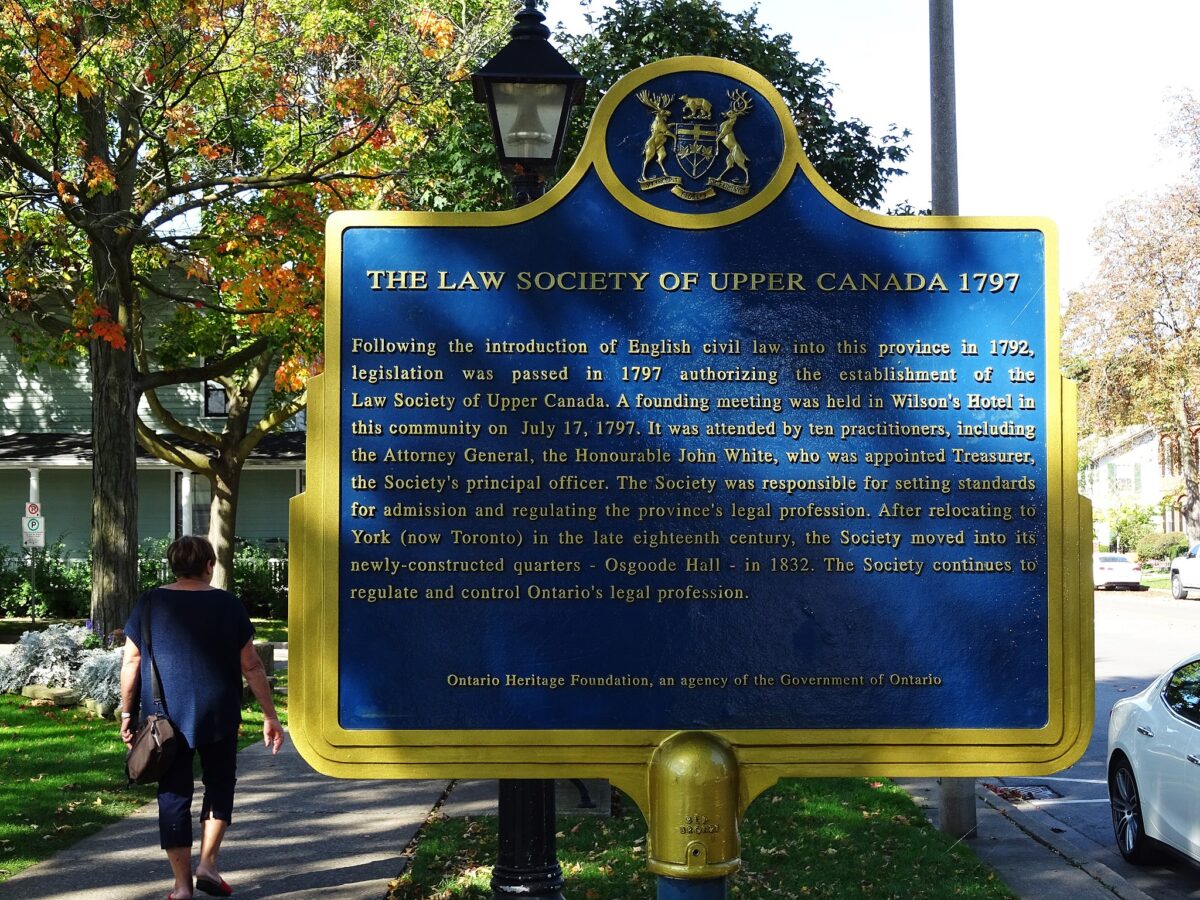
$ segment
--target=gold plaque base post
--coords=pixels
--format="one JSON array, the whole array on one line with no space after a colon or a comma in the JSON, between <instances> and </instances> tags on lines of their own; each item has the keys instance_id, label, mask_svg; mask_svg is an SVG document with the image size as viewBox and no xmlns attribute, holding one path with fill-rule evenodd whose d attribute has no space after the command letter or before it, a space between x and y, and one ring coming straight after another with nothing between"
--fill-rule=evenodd
<instances>
[{"instance_id":1,"label":"gold plaque base post","mask_svg":"<svg viewBox=\"0 0 1200 900\"><path fill-rule=\"evenodd\" d=\"M740 867L738 762L731 746L718 736L702 732L680 732L667 739L656 749L648 771L650 838L648 869L659 876L658 900L722 900L726 895L726 879Z\"/></svg>"}]
</instances>

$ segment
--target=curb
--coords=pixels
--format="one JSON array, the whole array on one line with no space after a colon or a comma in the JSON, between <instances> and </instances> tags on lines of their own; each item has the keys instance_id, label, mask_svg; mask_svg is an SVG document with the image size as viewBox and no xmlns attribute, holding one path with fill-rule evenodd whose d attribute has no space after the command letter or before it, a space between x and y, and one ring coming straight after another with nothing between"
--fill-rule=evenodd
<instances>
[{"instance_id":1,"label":"curb","mask_svg":"<svg viewBox=\"0 0 1200 900\"><path fill-rule=\"evenodd\" d=\"M977 800L998 813L1029 837L1065 859L1123 900L1154 900L1151 896L1142 891L1102 862L1093 842L1039 808L1021 808L988 790L979 782L976 789Z\"/></svg>"}]
</instances>

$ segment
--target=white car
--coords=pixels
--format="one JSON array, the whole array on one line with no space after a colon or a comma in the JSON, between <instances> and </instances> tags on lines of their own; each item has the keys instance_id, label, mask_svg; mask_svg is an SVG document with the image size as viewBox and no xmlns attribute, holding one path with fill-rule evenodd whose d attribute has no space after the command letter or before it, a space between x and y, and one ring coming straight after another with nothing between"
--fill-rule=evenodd
<instances>
[{"instance_id":1,"label":"white car","mask_svg":"<svg viewBox=\"0 0 1200 900\"><path fill-rule=\"evenodd\" d=\"M1103 552L1094 554L1093 561L1093 580L1096 590L1111 588L1134 590L1141 588L1141 566L1122 554Z\"/></svg>"},{"instance_id":2,"label":"white car","mask_svg":"<svg viewBox=\"0 0 1200 900\"><path fill-rule=\"evenodd\" d=\"M1138 694L1118 701L1110 712L1108 734L1108 786L1115 836L1121 854L1131 863L1145 863L1152 859L1159 843L1200 862L1200 653L1179 663Z\"/></svg>"},{"instance_id":3,"label":"white car","mask_svg":"<svg viewBox=\"0 0 1200 900\"><path fill-rule=\"evenodd\" d=\"M1172 597L1177 600L1188 599L1189 590L1196 591L1200 590L1200 542L1190 547L1184 555L1173 559L1170 565L1170 580Z\"/></svg>"}]
</instances>

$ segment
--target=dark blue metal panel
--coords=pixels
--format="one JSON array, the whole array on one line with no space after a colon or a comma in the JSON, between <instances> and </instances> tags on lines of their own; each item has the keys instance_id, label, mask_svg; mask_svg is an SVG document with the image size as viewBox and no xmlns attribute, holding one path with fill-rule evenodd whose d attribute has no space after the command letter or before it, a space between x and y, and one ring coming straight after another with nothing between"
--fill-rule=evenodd
<instances>
[{"instance_id":1,"label":"dark blue metal panel","mask_svg":"<svg viewBox=\"0 0 1200 900\"><path fill-rule=\"evenodd\" d=\"M533 221L498 228L361 228L344 232L342 290L340 720L345 728L432 729L1036 728L1047 721L1046 383L1045 244L1041 231L883 229L837 211L801 174L765 211L737 224L694 232L668 228L631 214L590 173L567 198ZM643 289L541 290L532 273L646 273ZM800 273L804 291L734 289L730 273ZM375 292L366 271L428 271L429 290ZM351 459L355 447L378 453L444 451L454 459L396 464ZM470 272L504 272L500 290L437 290ZM416 423L454 425L478 437L391 435ZM487 341L550 344L551 353L488 353ZM563 371L568 380L513 383L513 370ZM481 559L501 569L480 574L424 571ZM640 462L579 463L588 452L636 454ZM354 543L352 530L389 532L387 547ZM690 353L631 354L630 339ZM517 454L504 462L471 462L469 450ZM1019 275L981 291L974 273ZM374 352L370 340L437 346ZM1015 408L967 409L974 393ZM757 437L709 434L726 425L754 427ZM351 517L351 501L377 506L374 519ZM674 290L676 273L698 273L692 290ZM913 546L916 533L964 542ZM688 686L687 678L728 678L724 686ZM976 455L1029 453L1024 463ZM1013 368L1035 373L1034 381L1011 381ZM464 543L464 535L484 535L500 544ZM383 517L397 503L418 515ZM472 342L472 352L452 353L452 340ZM375 490L355 489L355 478L375 478ZM563 570L518 572L518 562ZM976 344L979 357L962 355L963 340ZM755 353L755 343L778 345L778 353ZM804 679L862 679L842 686ZM455 599L427 599L450 586ZM826 556L855 567L831 569Z\"/></svg>"}]
</instances>

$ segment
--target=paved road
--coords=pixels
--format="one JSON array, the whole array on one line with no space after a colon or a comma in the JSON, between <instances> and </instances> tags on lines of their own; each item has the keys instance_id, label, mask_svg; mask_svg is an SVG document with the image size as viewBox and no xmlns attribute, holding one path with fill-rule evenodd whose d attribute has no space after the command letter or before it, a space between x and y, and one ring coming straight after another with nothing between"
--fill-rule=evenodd
<instances>
[{"instance_id":1,"label":"paved road","mask_svg":"<svg viewBox=\"0 0 1200 900\"><path fill-rule=\"evenodd\" d=\"M1019 805L1040 809L1092 841L1097 858L1157 900L1200 899L1200 869L1179 860L1148 868L1132 867L1120 857L1113 840L1106 782L1107 713L1116 700L1137 692L1178 660L1200 649L1200 601L1173 601L1166 592L1096 592L1096 694L1095 727L1088 749L1078 764L1053 776L989 779L991 783L1013 786L1043 785L1062 795L1060 799L1034 800Z\"/></svg>"}]
</instances>

